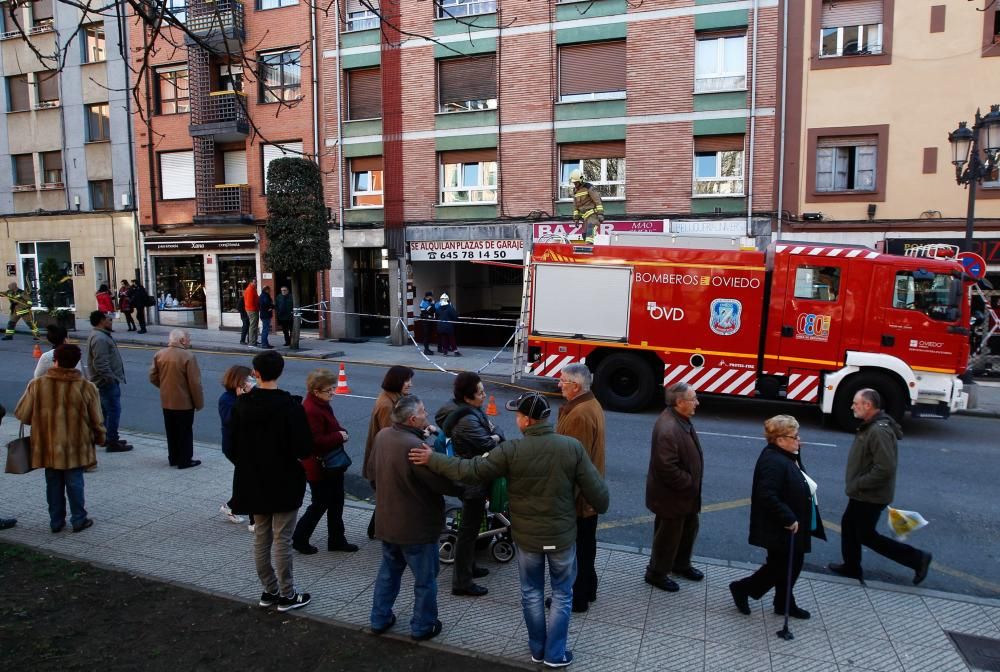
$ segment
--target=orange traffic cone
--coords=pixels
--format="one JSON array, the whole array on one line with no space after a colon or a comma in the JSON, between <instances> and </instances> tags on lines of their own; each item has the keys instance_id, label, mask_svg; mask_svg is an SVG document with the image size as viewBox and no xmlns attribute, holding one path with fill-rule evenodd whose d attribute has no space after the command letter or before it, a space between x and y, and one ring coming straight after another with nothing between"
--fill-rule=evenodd
<instances>
[{"instance_id":1,"label":"orange traffic cone","mask_svg":"<svg viewBox=\"0 0 1000 672\"><path fill-rule=\"evenodd\" d=\"M42 352L39 344L35 342L33 351L33 355L32 355L34 359L38 359L42 356Z\"/></svg>"},{"instance_id":2,"label":"orange traffic cone","mask_svg":"<svg viewBox=\"0 0 1000 672\"><path fill-rule=\"evenodd\" d=\"M335 392L336 395L351 394L351 390L348 385L345 369L345 365L341 362L340 366L337 386Z\"/></svg>"},{"instance_id":3,"label":"orange traffic cone","mask_svg":"<svg viewBox=\"0 0 1000 672\"><path fill-rule=\"evenodd\" d=\"M497 416L498 414L494 396L490 395L489 399L485 413L488 416Z\"/></svg>"}]
</instances>

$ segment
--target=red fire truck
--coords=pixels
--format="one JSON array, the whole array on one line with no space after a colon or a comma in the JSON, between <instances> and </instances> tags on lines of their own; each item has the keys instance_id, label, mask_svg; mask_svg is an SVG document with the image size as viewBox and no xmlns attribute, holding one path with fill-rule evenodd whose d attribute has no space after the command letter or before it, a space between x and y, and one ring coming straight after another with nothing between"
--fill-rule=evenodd
<instances>
[{"instance_id":1,"label":"red fire truck","mask_svg":"<svg viewBox=\"0 0 1000 672\"><path fill-rule=\"evenodd\" d=\"M969 361L969 303L961 265L935 245L901 258L860 247L782 243L772 244L766 251L645 246L535 244L526 277L525 301L527 348L521 347L524 374L556 378L568 363L584 361L595 375L593 390L606 409L635 412L649 406L662 386L686 381L700 393L791 401L817 405L844 427L856 426L849 406L856 391L867 386L880 392L887 412L899 420L904 414L946 416L969 405L969 395L960 378Z\"/></svg>"}]
</instances>

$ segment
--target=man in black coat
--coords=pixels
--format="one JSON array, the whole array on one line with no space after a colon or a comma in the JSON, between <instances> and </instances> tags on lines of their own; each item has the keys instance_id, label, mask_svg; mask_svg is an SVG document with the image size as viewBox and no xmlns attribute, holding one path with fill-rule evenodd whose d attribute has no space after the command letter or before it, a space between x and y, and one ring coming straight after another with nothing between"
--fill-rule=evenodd
<instances>
[{"instance_id":1,"label":"man in black coat","mask_svg":"<svg viewBox=\"0 0 1000 672\"><path fill-rule=\"evenodd\" d=\"M311 454L313 441L306 414L299 400L276 386L283 369L283 359L280 354L270 351L255 356L252 364L258 384L254 389L238 397L231 415L232 449L235 464L233 506L235 512L253 514L255 525L254 553L257 573L265 589L258 604L262 607L276 606L282 612L302 607L310 602L310 594L295 592L292 571L292 536L306 487L305 472L299 461ZM272 541L274 546L274 567L271 560Z\"/></svg>"},{"instance_id":2,"label":"man in black coat","mask_svg":"<svg viewBox=\"0 0 1000 672\"><path fill-rule=\"evenodd\" d=\"M147 333L146 324L146 311L150 304L150 298L148 293L138 279L132 281L128 296L132 306L135 310L139 328L137 333L142 334Z\"/></svg>"}]
</instances>

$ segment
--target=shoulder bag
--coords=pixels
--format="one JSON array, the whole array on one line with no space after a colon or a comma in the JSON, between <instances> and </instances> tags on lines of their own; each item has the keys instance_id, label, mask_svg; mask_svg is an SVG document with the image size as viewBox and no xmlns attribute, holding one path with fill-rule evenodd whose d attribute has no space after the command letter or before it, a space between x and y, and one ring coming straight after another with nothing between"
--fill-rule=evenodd
<instances>
[{"instance_id":1,"label":"shoulder bag","mask_svg":"<svg viewBox=\"0 0 1000 672\"><path fill-rule=\"evenodd\" d=\"M33 470L31 463L31 451L30 436L24 436L24 425L20 424L19 437L7 443L8 452L5 472L12 474L26 474Z\"/></svg>"}]
</instances>

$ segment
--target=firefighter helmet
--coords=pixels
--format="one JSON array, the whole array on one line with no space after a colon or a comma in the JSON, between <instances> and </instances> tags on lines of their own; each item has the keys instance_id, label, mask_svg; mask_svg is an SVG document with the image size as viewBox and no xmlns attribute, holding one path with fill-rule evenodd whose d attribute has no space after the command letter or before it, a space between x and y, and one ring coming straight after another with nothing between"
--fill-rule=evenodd
<instances>
[{"instance_id":1,"label":"firefighter helmet","mask_svg":"<svg viewBox=\"0 0 1000 672\"><path fill-rule=\"evenodd\" d=\"M570 173L569 180L572 183L580 183L584 181L583 174L580 169L575 169Z\"/></svg>"}]
</instances>

